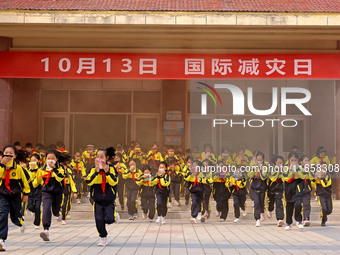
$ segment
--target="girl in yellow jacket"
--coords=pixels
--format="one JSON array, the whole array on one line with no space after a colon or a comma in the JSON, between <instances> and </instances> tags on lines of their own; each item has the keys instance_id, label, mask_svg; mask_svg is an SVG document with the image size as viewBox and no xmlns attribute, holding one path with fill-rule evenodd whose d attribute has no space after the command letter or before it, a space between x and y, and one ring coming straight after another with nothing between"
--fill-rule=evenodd
<instances>
[{"instance_id":1,"label":"girl in yellow jacket","mask_svg":"<svg viewBox=\"0 0 340 255\"><path fill-rule=\"evenodd\" d=\"M106 229L105 224L111 224L119 221L119 215L116 211L115 206L115 197L116 199L114 188L118 182L115 168L107 163L109 160L113 160L115 153L115 149L111 147L106 149L98 149L97 156L95 162L95 166L92 167L88 175L86 180L88 184L91 188L91 197L95 203L93 205L94 209L95 221L97 230L101 238L97 246L105 246L108 244L107 239L107 233Z\"/></svg>"},{"instance_id":2,"label":"girl in yellow jacket","mask_svg":"<svg viewBox=\"0 0 340 255\"><path fill-rule=\"evenodd\" d=\"M46 154L46 165L45 165L37 171L36 177L33 183L33 187L35 188L42 184L42 203L43 211L42 220L44 231L40 233L40 237L45 241L50 241L49 234L49 229L51 224L52 214L60 220L57 221L61 221L60 215L60 211L62 202L63 184L62 184L65 176L64 173L64 168L60 165L59 160L61 153L55 150L48 150Z\"/></svg>"},{"instance_id":3,"label":"girl in yellow jacket","mask_svg":"<svg viewBox=\"0 0 340 255\"><path fill-rule=\"evenodd\" d=\"M23 168L14 161L17 155L17 149L11 145L7 145L3 151L3 156L0 162L0 251L5 251L5 242L7 238L8 232L8 214L10 214L10 217L13 223L21 228L22 234L25 229L25 225L24 220L20 212L21 208L21 202L26 202L28 198L28 194L30 193L30 189L28 181L23 169Z\"/></svg>"}]
</instances>

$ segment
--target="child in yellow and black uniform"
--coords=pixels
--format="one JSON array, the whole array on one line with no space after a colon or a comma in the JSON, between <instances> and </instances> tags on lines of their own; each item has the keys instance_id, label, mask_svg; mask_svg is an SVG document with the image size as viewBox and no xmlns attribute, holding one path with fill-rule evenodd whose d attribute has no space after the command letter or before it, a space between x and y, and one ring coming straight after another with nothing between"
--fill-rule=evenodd
<instances>
[{"instance_id":1,"label":"child in yellow and black uniform","mask_svg":"<svg viewBox=\"0 0 340 255\"><path fill-rule=\"evenodd\" d=\"M309 161L309 157L305 155L302 155L299 160L299 163L301 167L301 177L304 181L303 196L303 201L302 199L303 205L303 221L304 219L303 225L306 226L310 226L310 222L311 204L311 194L312 190L315 185L315 174L311 169L310 163Z\"/></svg>"},{"instance_id":2,"label":"child in yellow and black uniform","mask_svg":"<svg viewBox=\"0 0 340 255\"><path fill-rule=\"evenodd\" d=\"M212 192L212 186L213 182L209 182L211 183L205 183L203 184L204 188L203 201L203 207L201 213L202 216L201 221L205 222L205 219L209 219L210 217L211 210L210 205L210 200ZM208 168L214 165L210 160L206 159L202 161L202 163L205 168L206 166L205 178L208 179L212 179L212 172L208 170L210 169Z\"/></svg>"},{"instance_id":3,"label":"child in yellow and black uniform","mask_svg":"<svg viewBox=\"0 0 340 255\"><path fill-rule=\"evenodd\" d=\"M136 143L134 149L130 151L129 157L129 161L131 159L133 159L136 164L136 165L138 169L142 169L142 168L145 164L145 159L143 155L142 148L141 150L141 145L138 143Z\"/></svg>"},{"instance_id":4,"label":"child in yellow and black uniform","mask_svg":"<svg viewBox=\"0 0 340 255\"><path fill-rule=\"evenodd\" d=\"M234 214L235 218L234 223L238 223L241 214L241 210L242 210L242 214L245 218L246 214L246 199L248 191L246 186L247 184L246 174L245 176L241 171L240 166L237 166L237 170L234 174L229 177L229 181L224 184L228 186L230 191L233 195L234 209Z\"/></svg>"},{"instance_id":5,"label":"child in yellow and black uniform","mask_svg":"<svg viewBox=\"0 0 340 255\"><path fill-rule=\"evenodd\" d=\"M205 144L204 147L204 152L201 153L199 159L202 163L205 159L208 159L211 163L215 165L217 164L217 160L216 156L213 152L213 148L211 144Z\"/></svg>"},{"instance_id":6,"label":"child in yellow and black uniform","mask_svg":"<svg viewBox=\"0 0 340 255\"><path fill-rule=\"evenodd\" d=\"M272 213L274 210L274 204L276 208L276 218L278 223L277 225L278 227L282 227L284 223L284 210L283 203L282 198L283 200L283 195L284 185L282 179L282 173L284 162L284 158L280 156L276 156L273 161L274 164L273 168L270 169L268 173L269 174L268 179L268 192L267 190L268 198L268 204L267 217L270 218L272 217Z\"/></svg>"},{"instance_id":7,"label":"child in yellow and black uniform","mask_svg":"<svg viewBox=\"0 0 340 255\"><path fill-rule=\"evenodd\" d=\"M45 165L37 171L35 180L33 182L33 187L35 188L42 184L42 203L43 211L42 220L44 231L40 233L40 237L45 241L49 241L49 230L51 223L52 214L57 217L58 217L58 221L61 221L60 214L62 199L63 188L64 172L65 172L63 168L58 161L61 155L58 151L52 149L47 151L46 156L46 165Z\"/></svg>"},{"instance_id":8,"label":"child in yellow and black uniform","mask_svg":"<svg viewBox=\"0 0 340 255\"><path fill-rule=\"evenodd\" d=\"M332 190L332 182L330 174L327 171L328 166L326 162L322 163L321 164L321 171L317 172L315 178L316 187L316 191L321 209L321 226L326 226L327 218L327 216L331 214L333 209Z\"/></svg>"},{"instance_id":9,"label":"child in yellow and black uniform","mask_svg":"<svg viewBox=\"0 0 340 255\"><path fill-rule=\"evenodd\" d=\"M256 227L260 227L260 222L264 220L264 210L265 198L267 187L267 177L268 172L266 168L268 164L264 160L264 155L262 152L258 152L255 156L255 164L250 163L251 171L248 173L248 177L251 178L251 182L250 187L252 191L254 202L254 217L256 221Z\"/></svg>"},{"instance_id":10,"label":"child in yellow and black uniform","mask_svg":"<svg viewBox=\"0 0 340 255\"><path fill-rule=\"evenodd\" d=\"M289 153L288 158L288 165L285 166L282 174L282 178L284 182L285 195L286 203L286 225L285 230L291 230L291 225L293 222L292 218L294 211L294 216L296 224L299 229L303 229L304 227L302 221L302 205L303 195L304 181L301 177L301 166L298 165L298 160L299 154L293 151Z\"/></svg>"},{"instance_id":11,"label":"child in yellow and black uniform","mask_svg":"<svg viewBox=\"0 0 340 255\"><path fill-rule=\"evenodd\" d=\"M29 166L29 170L31 173L31 180L33 180L30 184L31 188L31 192L28 196L28 202L27 209L33 213L34 213L34 227L38 230L41 222L41 209L42 191L42 187L43 186L39 185L35 188L33 188L33 182L36 177L37 172L40 167L40 158L39 154L32 154L30 158Z\"/></svg>"},{"instance_id":12,"label":"child in yellow and black uniform","mask_svg":"<svg viewBox=\"0 0 340 255\"><path fill-rule=\"evenodd\" d=\"M167 171L168 167L167 163L164 161L159 164L159 168L157 174L154 178L153 181L155 181L159 184L157 184L155 189L157 205L157 211L158 217L156 221L156 223L158 223L165 224L166 222L165 218L167 214L168 207L168 202L170 191L169 187L171 182L171 178L169 174Z\"/></svg>"},{"instance_id":13,"label":"child in yellow and black uniform","mask_svg":"<svg viewBox=\"0 0 340 255\"><path fill-rule=\"evenodd\" d=\"M141 197L141 205L143 213L142 216L143 219L149 218L150 222L152 222L154 218L155 212L155 188L157 184L158 186L158 179L153 177L151 173L151 169L149 165L147 165L143 167L143 174L136 183L141 187L140 195Z\"/></svg>"},{"instance_id":14,"label":"child in yellow and black uniform","mask_svg":"<svg viewBox=\"0 0 340 255\"><path fill-rule=\"evenodd\" d=\"M86 170L84 162L81 159L81 154L80 152L76 152L74 155L74 158L69 165L71 167L72 171L72 175L74 178L74 182L76 187L77 193L77 203L80 204L81 202L82 193L83 187L83 181L86 180Z\"/></svg>"},{"instance_id":15,"label":"child in yellow and black uniform","mask_svg":"<svg viewBox=\"0 0 340 255\"><path fill-rule=\"evenodd\" d=\"M30 192L30 187L26 176L22 167L15 162L14 160L18 153L16 148L11 145L7 145L3 151L3 156L0 162L0 251L5 251L5 242L7 238L8 232L8 214L10 214L11 221L16 225L20 227L22 234L25 229L25 225L24 220L20 212L21 208L21 202L26 202L29 196L27 196Z\"/></svg>"},{"instance_id":16,"label":"child in yellow and black uniform","mask_svg":"<svg viewBox=\"0 0 340 255\"><path fill-rule=\"evenodd\" d=\"M91 188L91 197L95 203L93 203L96 226L97 230L101 239L98 244L98 246L105 246L108 244L107 239L107 233L106 229L105 224L111 224L119 221L119 215L116 211L115 206L115 195L114 186L116 186L118 181L115 168L107 163L108 161L113 160L115 153L115 149L111 147L106 149L99 149L96 156L95 164L90 171L86 179L87 183Z\"/></svg>"},{"instance_id":17,"label":"child in yellow and black uniform","mask_svg":"<svg viewBox=\"0 0 340 255\"><path fill-rule=\"evenodd\" d=\"M203 219L199 217L201 213L203 199L204 189L204 185L202 184L212 184L213 180L210 175L207 179L205 175L202 171L203 165L200 161L196 160L195 160L187 170L185 174L184 175L184 180L188 182L188 187L191 194L191 223L193 224L197 223L197 219L199 220Z\"/></svg>"},{"instance_id":18,"label":"child in yellow and black uniform","mask_svg":"<svg viewBox=\"0 0 340 255\"><path fill-rule=\"evenodd\" d=\"M225 221L227 217L229 210L229 200L231 196L231 193L229 188L226 184L228 181L229 176L229 172L227 172L225 166L222 161L221 161L217 163L218 169L213 175L213 197L216 202L216 209L218 213L217 215L220 219L220 221Z\"/></svg>"},{"instance_id":19,"label":"child in yellow and black uniform","mask_svg":"<svg viewBox=\"0 0 340 255\"><path fill-rule=\"evenodd\" d=\"M328 156L327 155L326 149L322 146L319 146L315 155L311 158L310 163L316 165L323 162L327 163L328 166L328 168L331 163Z\"/></svg>"},{"instance_id":20,"label":"child in yellow and black uniform","mask_svg":"<svg viewBox=\"0 0 340 255\"><path fill-rule=\"evenodd\" d=\"M188 188L188 182L184 180L184 184L183 186L185 190L185 205L189 205L190 196L190 192ZM184 176L187 171L187 169L190 169L192 159L189 155L186 159L186 163L184 167L182 172L183 176Z\"/></svg>"},{"instance_id":21,"label":"child in yellow and black uniform","mask_svg":"<svg viewBox=\"0 0 340 255\"><path fill-rule=\"evenodd\" d=\"M138 184L136 182L140 177L142 175L142 171L137 166L135 159L131 158L129 160L129 165L127 169L123 173L123 178L126 179L126 184L125 182L127 193L126 191L127 203L129 218L129 220L133 220L138 218L137 199L137 197L139 193L140 188Z\"/></svg>"},{"instance_id":22,"label":"child in yellow and black uniform","mask_svg":"<svg viewBox=\"0 0 340 255\"><path fill-rule=\"evenodd\" d=\"M128 162L128 157L124 150L122 145L121 144L117 144L116 150L116 154L120 154L121 156L121 162L125 164L129 163Z\"/></svg>"},{"instance_id":23,"label":"child in yellow and black uniform","mask_svg":"<svg viewBox=\"0 0 340 255\"><path fill-rule=\"evenodd\" d=\"M183 182L183 178L182 169L179 163L174 157L170 157L169 159L168 157L168 162L169 166L168 171L171 179L170 190L169 201L171 204L172 200L172 195L173 195L175 200L175 204L178 206L180 206L180 195L181 183Z\"/></svg>"},{"instance_id":24,"label":"child in yellow and black uniform","mask_svg":"<svg viewBox=\"0 0 340 255\"><path fill-rule=\"evenodd\" d=\"M148 153L147 158L147 163L151 168L151 173L154 174L158 171L158 169L159 163L163 161L163 157L160 151L159 150L158 145L155 143L154 143L151 149Z\"/></svg>"},{"instance_id":25,"label":"child in yellow and black uniform","mask_svg":"<svg viewBox=\"0 0 340 255\"><path fill-rule=\"evenodd\" d=\"M119 198L119 202L121 207L121 211L125 209L124 205L125 201L125 195L126 183L126 179L123 178L123 172L124 174L127 170L125 163L123 163L123 158L122 154L118 153L116 153L114 160L115 165L114 165L116 170L117 170L118 175L117 194Z\"/></svg>"},{"instance_id":26,"label":"child in yellow and black uniform","mask_svg":"<svg viewBox=\"0 0 340 255\"><path fill-rule=\"evenodd\" d=\"M96 157L97 150L96 150L94 145L93 144L89 144L88 143L87 148L82 154L82 161L84 162L86 170L86 175L88 175L90 171L94 164L94 161ZM86 183L86 181L84 178L83 185L83 193L89 198L90 196L89 189Z\"/></svg>"},{"instance_id":27,"label":"child in yellow and black uniform","mask_svg":"<svg viewBox=\"0 0 340 255\"><path fill-rule=\"evenodd\" d=\"M72 207L72 192L74 196L74 198L77 198L77 191L75 183L73 179L73 172L71 168L68 165L69 156L68 155L62 163L61 161L61 163L65 170L65 175L63 183L64 187L63 194L63 200L61 209L62 221L62 225L66 225L67 217Z\"/></svg>"}]
</instances>

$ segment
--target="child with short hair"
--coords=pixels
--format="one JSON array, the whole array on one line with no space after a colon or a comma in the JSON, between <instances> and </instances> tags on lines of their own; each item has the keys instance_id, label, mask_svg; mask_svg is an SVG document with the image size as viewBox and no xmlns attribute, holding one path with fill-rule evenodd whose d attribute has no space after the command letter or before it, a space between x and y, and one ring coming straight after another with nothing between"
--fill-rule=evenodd
<instances>
[{"instance_id":1,"label":"child with short hair","mask_svg":"<svg viewBox=\"0 0 340 255\"><path fill-rule=\"evenodd\" d=\"M154 179L157 183L155 191L156 195L157 211L158 217L156 221L156 223L161 223L162 225L166 223L166 219L165 218L167 214L168 206L167 208L170 191L169 188L171 181L170 175L167 172L168 164L164 161L159 163L159 168L157 174L154 178Z\"/></svg>"},{"instance_id":2,"label":"child with short hair","mask_svg":"<svg viewBox=\"0 0 340 255\"><path fill-rule=\"evenodd\" d=\"M139 184L141 188L140 194L141 198L141 205L143 213L142 214L142 218L145 219L148 217L151 223L153 221L155 213L155 190L156 186L158 183L158 179L152 176L151 167L147 165L143 167L143 174L137 182L138 186Z\"/></svg>"},{"instance_id":3,"label":"child with short hair","mask_svg":"<svg viewBox=\"0 0 340 255\"><path fill-rule=\"evenodd\" d=\"M142 174L142 171L138 167L136 163L136 159L130 157L127 169L123 173L123 178L126 179L126 184L125 182L127 193L126 191L127 203L129 218L129 220L133 220L138 218L137 199L137 197L139 193L140 188L137 182Z\"/></svg>"}]
</instances>

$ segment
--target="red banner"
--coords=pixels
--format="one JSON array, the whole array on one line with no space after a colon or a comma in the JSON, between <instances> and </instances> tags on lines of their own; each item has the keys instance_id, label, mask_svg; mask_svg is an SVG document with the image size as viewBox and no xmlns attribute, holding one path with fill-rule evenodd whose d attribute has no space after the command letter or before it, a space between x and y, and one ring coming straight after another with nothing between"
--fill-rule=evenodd
<instances>
[{"instance_id":1,"label":"red banner","mask_svg":"<svg viewBox=\"0 0 340 255\"><path fill-rule=\"evenodd\" d=\"M242 79L340 79L340 54L193 54L113 53L79 53L57 52L0 52L0 78L45 78L100 79L188 79L195 78Z\"/></svg>"}]
</instances>

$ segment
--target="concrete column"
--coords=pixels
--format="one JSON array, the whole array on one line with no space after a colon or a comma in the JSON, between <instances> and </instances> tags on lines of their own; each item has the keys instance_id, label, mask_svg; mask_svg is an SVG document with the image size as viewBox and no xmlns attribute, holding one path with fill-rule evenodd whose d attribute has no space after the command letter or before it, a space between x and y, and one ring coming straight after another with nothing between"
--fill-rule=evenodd
<instances>
[{"instance_id":1,"label":"concrete column","mask_svg":"<svg viewBox=\"0 0 340 255\"><path fill-rule=\"evenodd\" d=\"M0 93L1 97L0 102L0 151L6 145L11 143L12 130L13 96L13 79L0 79ZM11 46L12 42L11 38L4 37L0 37L0 51L8 51Z\"/></svg>"}]
</instances>

